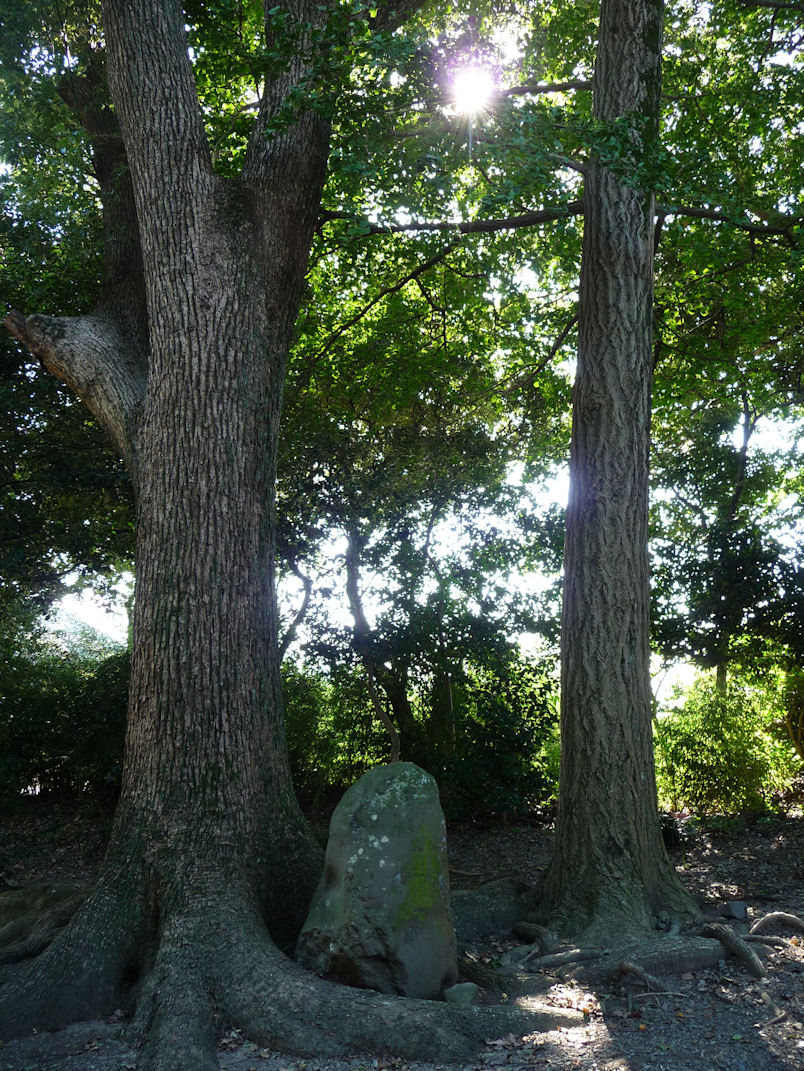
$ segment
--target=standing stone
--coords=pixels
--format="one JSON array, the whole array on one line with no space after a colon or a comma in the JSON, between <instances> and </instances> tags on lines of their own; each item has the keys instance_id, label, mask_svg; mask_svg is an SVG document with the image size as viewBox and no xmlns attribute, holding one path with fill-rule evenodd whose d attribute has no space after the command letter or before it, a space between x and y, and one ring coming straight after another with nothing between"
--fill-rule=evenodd
<instances>
[{"instance_id":1,"label":"standing stone","mask_svg":"<svg viewBox=\"0 0 804 1071\"><path fill-rule=\"evenodd\" d=\"M456 944L449 906L449 889L445 823L434 778L410 762L374 768L347 791L332 816L324 870L296 948L297 961L315 972L350 985L419 998L436 998L457 979Z\"/></svg>"}]
</instances>

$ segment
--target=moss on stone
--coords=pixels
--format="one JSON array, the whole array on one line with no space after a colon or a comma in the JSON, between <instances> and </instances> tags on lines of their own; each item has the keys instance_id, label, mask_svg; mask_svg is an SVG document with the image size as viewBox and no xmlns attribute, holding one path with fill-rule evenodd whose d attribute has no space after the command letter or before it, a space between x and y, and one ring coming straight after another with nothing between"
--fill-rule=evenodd
<instances>
[{"instance_id":1,"label":"moss on stone","mask_svg":"<svg viewBox=\"0 0 804 1071\"><path fill-rule=\"evenodd\" d=\"M426 918L438 904L441 898L440 878L443 868L439 855L427 830L421 829L414 842L404 877L405 896L394 917L394 927L401 929L415 919Z\"/></svg>"}]
</instances>

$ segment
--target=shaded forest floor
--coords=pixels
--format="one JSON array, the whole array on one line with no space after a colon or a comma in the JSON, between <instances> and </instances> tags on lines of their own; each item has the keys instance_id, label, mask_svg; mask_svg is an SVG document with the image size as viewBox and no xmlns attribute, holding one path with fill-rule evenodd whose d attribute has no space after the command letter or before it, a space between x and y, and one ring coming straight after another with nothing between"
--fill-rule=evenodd
<instances>
[{"instance_id":1,"label":"shaded forest floor","mask_svg":"<svg viewBox=\"0 0 804 1071\"><path fill-rule=\"evenodd\" d=\"M804 1071L804 937L794 937L789 947L764 954L768 977L755 981L733 960L671 978L666 994L641 993L629 1000L616 983L591 987L567 968L550 973L546 997L551 1004L583 1010L584 1025L539 1035L489 1039L486 1053L464 1067L601 1071ZM747 905L747 924L774 910L804 916L804 819L763 818L750 820L711 820L697 825L688 842L671 853L687 887L697 896L706 915L714 919L736 902ZM101 809L79 811L69 805L35 800L16 814L0 817L0 873L10 885L90 885L97 869L109 827L109 818ZM552 831L548 825L520 822L507 825L462 824L451 827L449 836L453 886L469 888L499 877L518 877L535 882L550 855ZM0 1047L0 1071L133 1071L137 1057L126 1041L124 1021L113 1021L84 1023L56 1033L26 1038ZM445 1065L416 1063L376 1056L347 1060L292 1059L264 1051L231 1034L220 1040L221 1067L227 1071L435 1071ZM515 943L505 932L476 943L470 951L482 962L493 964ZM773 1005L785 1015L780 1019L771 1009Z\"/></svg>"}]
</instances>

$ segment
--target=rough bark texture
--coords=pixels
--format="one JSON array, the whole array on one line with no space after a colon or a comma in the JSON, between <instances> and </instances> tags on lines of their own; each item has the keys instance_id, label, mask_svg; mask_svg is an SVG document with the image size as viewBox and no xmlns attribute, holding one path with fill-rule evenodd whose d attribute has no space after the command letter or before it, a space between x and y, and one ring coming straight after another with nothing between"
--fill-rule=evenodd
<instances>
[{"instance_id":1,"label":"rough bark texture","mask_svg":"<svg viewBox=\"0 0 804 1071\"><path fill-rule=\"evenodd\" d=\"M594 160L586 177L584 234L580 285L578 365L574 393L569 497L564 565L560 798L555 854L540 890L540 913L563 929L600 931L608 940L618 931L649 925L652 910L688 913L693 907L676 878L662 845L657 818L649 678L648 465L651 388L653 199ZM637 118L634 146L638 152L656 132L658 118L662 0L603 0L594 87L595 115L604 121L631 114Z\"/></svg>"},{"instance_id":2,"label":"rough bark texture","mask_svg":"<svg viewBox=\"0 0 804 1071\"><path fill-rule=\"evenodd\" d=\"M284 740L273 572L275 454L285 366L318 210L328 151L328 122L304 108L281 132L268 135L268 124L305 69L300 55L266 87L240 178L225 180L213 172L184 35L184 16L177 0L104 0L103 12L113 117L90 80L68 82L63 95L80 116L92 143L107 221L107 279L95 314L75 320L11 314L7 328L75 390L107 430L129 466L138 502L137 571L130 698L122 794L98 886L53 943L0 990L0 1038L135 1006L149 1071L201 1071L215 1066L215 1025L240 1027L259 1043L298 1052L346 1053L375 1048L412 1056L463 1055L497 1032L539 1027L538 1017L417 1006L337 989L291 965L275 944L296 937L317 879L320 855L293 796ZM303 24L320 23L327 11L311 0L289 0L290 17ZM394 6L380 5L379 22L395 25Z\"/></svg>"}]
</instances>

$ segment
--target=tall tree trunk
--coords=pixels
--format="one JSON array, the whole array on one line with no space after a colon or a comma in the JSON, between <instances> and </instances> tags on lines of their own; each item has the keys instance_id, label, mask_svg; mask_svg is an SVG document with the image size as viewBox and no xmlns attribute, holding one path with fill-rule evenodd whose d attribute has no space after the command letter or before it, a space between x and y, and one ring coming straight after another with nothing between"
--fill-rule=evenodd
<instances>
[{"instance_id":1,"label":"tall tree trunk","mask_svg":"<svg viewBox=\"0 0 804 1071\"><path fill-rule=\"evenodd\" d=\"M416 719L410 698L409 689L410 685L408 667L402 658L397 658L389 665L383 665L378 668L377 676L388 699L399 736L401 756L407 761L411 761L422 766L430 772L432 748L427 738L423 727Z\"/></svg>"},{"instance_id":2,"label":"tall tree trunk","mask_svg":"<svg viewBox=\"0 0 804 1071\"><path fill-rule=\"evenodd\" d=\"M341 990L298 969L280 953L272 937L286 937L301 922L317 872L317 854L292 793L283 731L273 570L275 454L285 365L319 206L328 150L328 123L304 108L277 132L271 124L288 93L309 73L302 49L265 88L240 177L226 181L212 171L178 0L103 0L109 76L117 117L76 96L75 106L96 149L96 164L108 209L139 223L111 263L106 292L94 315L71 319L11 314L7 327L75 390L114 440L131 471L138 500L137 577L129 716L122 793L98 886L66 928L0 990L0 1039L135 1005L149 1071L209 1071L216 1067L215 1024L238 1027L256 1042L293 1052L347 1053L378 1049L412 1057L464 1056L490 1036L518 1025L511 1013L392 1002L375 994ZM327 9L311 0L288 0L288 16L295 27L321 26ZM378 25L392 27L418 0L376 5ZM128 162L120 200L105 188ZM108 168L101 158L111 136L120 158ZM519 1026L536 1030L539 1021L521 1014Z\"/></svg>"},{"instance_id":3,"label":"tall tree trunk","mask_svg":"<svg viewBox=\"0 0 804 1071\"><path fill-rule=\"evenodd\" d=\"M616 932L649 925L651 911L661 908L689 913L693 905L680 885L664 851L657 818L649 675L648 464L651 388L653 196L628 184L599 161L592 161L586 174L584 233L580 285L578 365L574 390L569 499L564 564L560 794L555 852L540 889L540 912L567 931L588 929L610 938ZM661 0L603 0L594 83L595 115L603 121L634 115L634 150L648 151L657 131L660 88Z\"/></svg>"}]
</instances>

